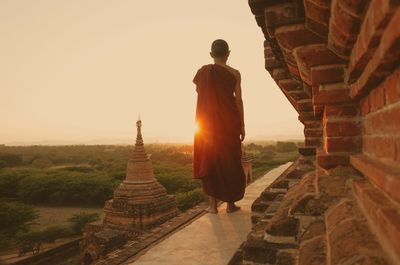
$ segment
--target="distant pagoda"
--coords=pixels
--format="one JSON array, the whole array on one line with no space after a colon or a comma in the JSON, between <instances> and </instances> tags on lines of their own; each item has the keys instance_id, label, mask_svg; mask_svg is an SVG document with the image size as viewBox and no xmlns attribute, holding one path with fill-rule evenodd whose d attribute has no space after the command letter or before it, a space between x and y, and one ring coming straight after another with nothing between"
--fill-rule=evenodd
<instances>
[{"instance_id":1,"label":"distant pagoda","mask_svg":"<svg viewBox=\"0 0 400 265\"><path fill-rule=\"evenodd\" d=\"M104 210L105 216L102 227L107 228L127 231L131 236L140 234L143 230L153 227L158 224L162 223L178 214L174 195L167 195L166 189L154 178L152 163L145 150L141 132L142 121L140 119L136 122L137 128L137 136L134 150L128 162L127 167L126 178L114 192L114 198L106 202Z\"/></svg>"},{"instance_id":2,"label":"distant pagoda","mask_svg":"<svg viewBox=\"0 0 400 265\"><path fill-rule=\"evenodd\" d=\"M144 148L141 130L141 119L136 122L137 128L137 135L135 147L127 165L127 171L125 180L121 183L115 191L113 199L106 201L104 209L105 216L103 220L87 224L83 231L83 239L80 244L81 254L81 265L87 265L106 256L110 252L124 245L128 240L136 237L141 234L147 229L158 225L177 215L178 211L174 195L167 195L166 189L154 178L153 172L152 163Z\"/></svg>"},{"instance_id":3,"label":"distant pagoda","mask_svg":"<svg viewBox=\"0 0 400 265\"><path fill-rule=\"evenodd\" d=\"M241 159L242 165L246 178L246 185L249 185L253 180L253 170L252 163L254 160L254 156L250 153L246 152L244 147L242 144L242 155Z\"/></svg>"}]
</instances>

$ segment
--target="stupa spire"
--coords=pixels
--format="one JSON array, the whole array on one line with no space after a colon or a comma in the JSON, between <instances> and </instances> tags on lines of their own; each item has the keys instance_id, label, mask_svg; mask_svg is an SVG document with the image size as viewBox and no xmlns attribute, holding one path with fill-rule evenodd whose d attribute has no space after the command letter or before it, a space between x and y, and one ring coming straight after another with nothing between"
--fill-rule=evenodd
<instances>
[{"instance_id":1,"label":"stupa spire","mask_svg":"<svg viewBox=\"0 0 400 265\"><path fill-rule=\"evenodd\" d=\"M126 177L125 181L141 182L152 181L154 180L153 170L152 163L150 159L145 150L141 131L142 123L139 117L136 123L137 131L136 142L131 156L128 162L127 169Z\"/></svg>"},{"instance_id":2,"label":"stupa spire","mask_svg":"<svg viewBox=\"0 0 400 265\"><path fill-rule=\"evenodd\" d=\"M136 141L133 153L131 159L131 160L136 161L143 161L148 159L147 153L146 152L144 148L144 144L141 131L142 123L139 117L136 123L137 131Z\"/></svg>"},{"instance_id":3,"label":"stupa spire","mask_svg":"<svg viewBox=\"0 0 400 265\"><path fill-rule=\"evenodd\" d=\"M121 235L117 232L111 232L115 230L127 232L128 237L134 238L142 233L147 229L151 228L177 215L178 211L174 195L168 195L166 190L154 177L151 159L147 155L144 148L141 129L142 123L139 117L136 123L137 131L136 142L133 152L127 164L126 177L119 185L114 192L113 199L106 201L104 210L105 216L103 220L103 224L94 228L91 234L88 229L84 235L84 252L91 254L95 248L98 253L103 253L104 249L94 241L102 237L96 237L98 231L109 231L113 235ZM96 236L95 239L91 239L91 235ZM110 242L110 246L114 246L114 242ZM107 239L112 238L107 235Z\"/></svg>"},{"instance_id":4,"label":"stupa spire","mask_svg":"<svg viewBox=\"0 0 400 265\"><path fill-rule=\"evenodd\" d=\"M136 146L141 145L143 145L143 140L141 130L142 123L140 118L139 116L137 123L136 121L137 133L136 142Z\"/></svg>"}]
</instances>

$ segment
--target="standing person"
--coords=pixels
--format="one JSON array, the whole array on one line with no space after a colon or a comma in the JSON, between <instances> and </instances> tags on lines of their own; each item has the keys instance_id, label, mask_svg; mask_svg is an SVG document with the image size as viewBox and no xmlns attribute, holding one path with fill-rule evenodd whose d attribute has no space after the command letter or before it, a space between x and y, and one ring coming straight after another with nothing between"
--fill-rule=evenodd
<instances>
[{"instance_id":1,"label":"standing person","mask_svg":"<svg viewBox=\"0 0 400 265\"><path fill-rule=\"evenodd\" d=\"M197 98L196 115L197 131L194 138L193 173L194 178L201 179L204 192L209 195L210 203L208 210L211 213L217 213L217 200L227 202L226 212L230 213L241 209L234 203L243 198L246 180L241 161L241 143L245 137L243 105L241 91L241 79L240 72L226 64L230 53L229 47L226 41L219 39L212 42L210 55L214 59L214 64L205 65L199 69L193 80L196 85Z\"/></svg>"}]
</instances>

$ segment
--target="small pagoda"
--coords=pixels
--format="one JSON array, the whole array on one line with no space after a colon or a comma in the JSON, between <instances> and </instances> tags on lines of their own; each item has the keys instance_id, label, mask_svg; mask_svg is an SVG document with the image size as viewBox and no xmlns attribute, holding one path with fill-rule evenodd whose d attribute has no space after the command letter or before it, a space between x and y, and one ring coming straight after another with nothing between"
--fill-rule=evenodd
<instances>
[{"instance_id":1,"label":"small pagoda","mask_svg":"<svg viewBox=\"0 0 400 265\"><path fill-rule=\"evenodd\" d=\"M167 195L166 189L154 178L152 163L150 157L145 150L141 132L142 121L140 119L136 122L137 128L137 135L135 147L127 165L127 170L125 179L114 192L114 197L105 203L104 214L103 227L107 228L127 231L130 236L139 234L144 230L153 227L158 224L162 223L178 214L174 195Z\"/></svg>"},{"instance_id":2,"label":"small pagoda","mask_svg":"<svg viewBox=\"0 0 400 265\"><path fill-rule=\"evenodd\" d=\"M106 201L104 209L105 216L102 222L100 221L87 224L84 229L83 234L83 239L80 244L81 252L81 264L86 265L103 257L109 253L125 244L129 238L134 238L142 233L146 230L164 222L178 214L177 206L173 195L167 195L166 189L154 178L152 163L145 150L142 137L141 130L142 123L140 119L136 122L137 128L137 135L135 147L127 165L126 178L118 187L114 192L113 199Z\"/></svg>"}]
</instances>

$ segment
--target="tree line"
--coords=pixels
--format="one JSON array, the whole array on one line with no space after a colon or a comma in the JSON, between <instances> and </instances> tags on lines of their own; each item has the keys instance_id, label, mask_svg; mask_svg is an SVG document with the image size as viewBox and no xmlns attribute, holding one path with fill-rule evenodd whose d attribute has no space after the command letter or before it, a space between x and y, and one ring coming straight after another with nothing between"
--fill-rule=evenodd
<instances>
[{"instance_id":1,"label":"tree line","mask_svg":"<svg viewBox=\"0 0 400 265\"><path fill-rule=\"evenodd\" d=\"M125 177L127 161L133 150L133 146L82 146L38 146L18 147L0 146L0 249L12 242L18 247L21 255L28 252L38 253L44 243L51 243L58 238L79 234L84 224L97 218L97 216L83 213L79 215L71 217L69 227L51 227L41 230L30 229L39 216L32 205L60 206L90 206L103 207L105 201L111 198L115 189ZM151 144L145 146L152 159L155 177L166 189L168 193L176 195L178 209L186 210L206 199L201 187L201 182L192 178L192 157L193 147L189 145L168 145ZM297 158L297 149L299 144L294 142L278 142L269 145L252 143L245 145L245 151L254 155L253 168L255 179L275 166Z\"/></svg>"}]
</instances>

